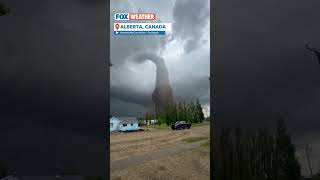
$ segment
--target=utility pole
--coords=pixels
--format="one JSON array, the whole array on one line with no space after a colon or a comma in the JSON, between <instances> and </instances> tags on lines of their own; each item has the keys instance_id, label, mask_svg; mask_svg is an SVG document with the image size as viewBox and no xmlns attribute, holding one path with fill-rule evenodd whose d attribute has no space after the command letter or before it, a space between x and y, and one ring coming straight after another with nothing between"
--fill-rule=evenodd
<instances>
[{"instance_id":1,"label":"utility pole","mask_svg":"<svg viewBox=\"0 0 320 180\"><path fill-rule=\"evenodd\" d=\"M153 116L154 119L154 123L156 121L155 108L155 103L152 105L154 105L153 108L153 114L154 118Z\"/></svg>"},{"instance_id":2,"label":"utility pole","mask_svg":"<svg viewBox=\"0 0 320 180\"><path fill-rule=\"evenodd\" d=\"M307 158L310 171L311 179L313 176L313 174L311 165L310 161L309 152L308 152L310 149L309 145L306 145L305 150Z\"/></svg>"}]
</instances>

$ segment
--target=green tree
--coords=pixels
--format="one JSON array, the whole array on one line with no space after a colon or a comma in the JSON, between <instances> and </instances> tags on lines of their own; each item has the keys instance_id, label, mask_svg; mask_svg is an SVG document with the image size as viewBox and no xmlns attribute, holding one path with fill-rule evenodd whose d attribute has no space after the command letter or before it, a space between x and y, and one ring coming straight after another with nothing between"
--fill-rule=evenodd
<instances>
[{"instance_id":1,"label":"green tree","mask_svg":"<svg viewBox=\"0 0 320 180\"><path fill-rule=\"evenodd\" d=\"M164 121L167 126L169 125L168 118L168 113L169 107L168 103L165 107L163 112L161 113L163 118L164 118Z\"/></svg>"},{"instance_id":2,"label":"green tree","mask_svg":"<svg viewBox=\"0 0 320 180\"><path fill-rule=\"evenodd\" d=\"M184 121L189 122L188 118L187 117L187 106L185 102L183 102L182 107L182 116Z\"/></svg>"},{"instance_id":3,"label":"green tree","mask_svg":"<svg viewBox=\"0 0 320 180\"><path fill-rule=\"evenodd\" d=\"M157 121L158 119L157 124L160 126L165 123L165 117L164 119L163 115L158 115L157 119Z\"/></svg>"},{"instance_id":4,"label":"green tree","mask_svg":"<svg viewBox=\"0 0 320 180\"><path fill-rule=\"evenodd\" d=\"M228 179L237 180L296 180L300 179L300 166L295 156L295 148L291 141L290 137L286 130L286 126L283 118L278 121L277 128L274 134L265 129L259 129L254 131L250 130L243 130L239 128L232 129L228 128L223 128L216 133L214 145L217 149L219 156L215 158L214 168L215 170L215 179L220 180L230 180Z\"/></svg>"},{"instance_id":5,"label":"green tree","mask_svg":"<svg viewBox=\"0 0 320 180\"><path fill-rule=\"evenodd\" d=\"M192 123L196 123L197 122L196 115L196 108L194 107L196 107L193 101L191 101L189 105L189 116L190 120Z\"/></svg>"},{"instance_id":6,"label":"green tree","mask_svg":"<svg viewBox=\"0 0 320 180\"><path fill-rule=\"evenodd\" d=\"M276 138L276 150L277 158L276 156L277 171L277 175L278 175L277 179L286 180L298 180L301 178L301 174L300 165L298 162L297 158L295 156L295 147L291 142L291 137L288 135L286 126L284 118L281 116L278 121L277 127Z\"/></svg>"},{"instance_id":7,"label":"green tree","mask_svg":"<svg viewBox=\"0 0 320 180\"><path fill-rule=\"evenodd\" d=\"M178 107L176 102L174 102L173 105L173 119L172 124L173 124L178 121Z\"/></svg>"},{"instance_id":8,"label":"green tree","mask_svg":"<svg viewBox=\"0 0 320 180\"><path fill-rule=\"evenodd\" d=\"M184 105L184 109L185 119L187 122L192 122L191 119L191 115L190 110L191 112L190 103L186 103L185 101Z\"/></svg>"},{"instance_id":9,"label":"green tree","mask_svg":"<svg viewBox=\"0 0 320 180\"><path fill-rule=\"evenodd\" d=\"M199 101L199 99L197 99L196 102L196 109L198 122L201 122L201 124L204 120L204 115L202 107Z\"/></svg>"},{"instance_id":10,"label":"green tree","mask_svg":"<svg viewBox=\"0 0 320 180\"><path fill-rule=\"evenodd\" d=\"M168 120L170 126L173 122L174 120L174 108L173 103L170 103L169 106L169 110L168 117L169 117Z\"/></svg>"},{"instance_id":11,"label":"green tree","mask_svg":"<svg viewBox=\"0 0 320 180\"><path fill-rule=\"evenodd\" d=\"M175 124L176 116L176 110L175 103L169 103L165 108L164 115L167 126L169 126L173 124L174 122Z\"/></svg>"},{"instance_id":12,"label":"green tree","mask_svg":"<svg viewBox=\"0 0 320 180\"><path fill-rule=\"evenodd\" d=\"M182 104L183 103L179 102L177 108L177 120L179 121L183 121L184 120L183 109Z\"/></svg>"}]
</instances>

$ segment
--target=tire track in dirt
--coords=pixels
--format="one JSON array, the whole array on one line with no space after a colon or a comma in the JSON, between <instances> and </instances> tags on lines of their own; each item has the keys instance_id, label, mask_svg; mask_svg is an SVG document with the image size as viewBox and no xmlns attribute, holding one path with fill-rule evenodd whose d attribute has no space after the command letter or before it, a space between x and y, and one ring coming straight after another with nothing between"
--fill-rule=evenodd
<instances>
[{"instance_id":1,"label":"tire track in dirt","mask_svg":"<svg viewBox=\"0 0 320 180\"><path fill-rule=\"evenodd\" d=\"M196 149L200 147L201 145L205 140L201 140L203 141L199 141L192 143L184 143L180 142L176 143L174 147L170 146L164 147L155 151L146 153L139 155L130 156L130 158L123 159L111 161L110 168L111 171L115 171L123 169L129 167L133 166L137 166L145 162L159 159L181 153L181 152Z\"/></svg>"},{"instance_id":2,"label":"tire track in dirt","mask_svg":"<svg viewBox=\"0 0 320 180\"><path fill-rule=\"evenodd\" d=\"M182 131L178 132L172 132L168 134L157 137L147 138L143 138L138 140L134 140L114 143L111 143L110 150L111 156L111 160L117 160L125 158L132 155L136 155L145 153L159 149L159 147L164 147L167 145L171 145L176 142L189 136L190 134L189 132L185 131Z\"/></svg>"},{"instance_id":3,"label":"tire track in dirt","mask_svg":"<svg viewBox=\"0 0 320 180\"><path fill-rule=\"evenodd\" d=\"M205 125L191 128L187 130L175 131L160 129L162 130L156 129L144 132L115 134L111 135L110 143L111 141L110 163L111 179L117 180L130 179L134 180L165 179L190 179L199 180L210 179L210 165L209 161L210 149L204 145L210 136L210 125Z\"/></svg>"},{"instance_id":4,"label":"tire track in dirt","mask_svg":"<svg viewBox=\"0 0 320 180\"><path fill-rule=\"evenodd\" d=\"M157 137L150 137L138 139L132 140L128 140L119 142L111 143L111 153L114 149L116 151L120 148L131 147L134 145L147 145L153 142L170 142L175 141L182 137L186 136L190 134L189 132L180 132L178 133L170 133L165 135L161 135Z\"/></svg>"},{"instance_id":5,"label":"tire track in dirt","mask_svg":"<svg viewBox=\"0 0 320 180\"><path fill-rule=\"evenodd\" d=\"M177 152L182 150L186 147L193 147L192 143L185 144L181 140L192 137L209 137L208 127L196 127L192 129L178 131L164 130L157 130L141 132L133 133L116 134L115 136L111 136L110 157L111 162L121 162L121 160L127 161L136 161L135 159L141 158L141 160L145 159L152 159L159 154L163 154L170 155L170 151ZM162 153L166 151L168 153ZM200 142L195 142L196 144Z\"/></svg>"},{"instance_id":6,"label":"tire track in dirt","mask_svg":"<svg viewBox=\"0 0 320 180\"><path fill-rule=\"evenodd\" d=\"M163 137L169 137L178 134L185 133L189 130L179 131L163 130L159 130L155 129L155 130L146 131L138 132L119 133L115 133L111 135L111 137L110 142L114 145L128 143L133 142L137 142L142 140L146 140L155 139Z\"/></svg>"}]
</instances>

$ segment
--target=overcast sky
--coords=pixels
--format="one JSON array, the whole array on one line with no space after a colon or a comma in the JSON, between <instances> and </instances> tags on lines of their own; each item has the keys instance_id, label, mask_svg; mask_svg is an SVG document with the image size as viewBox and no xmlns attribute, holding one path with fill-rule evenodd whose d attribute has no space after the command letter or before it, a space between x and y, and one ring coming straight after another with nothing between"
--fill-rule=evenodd
<instances>
[{"instance_id":1,"label":"overcast sky","mask_svg":"<svg viewBox=\"0 0 320 180\"><path fill-rule=\"evenodd\" d=\"M244 126L262 126L266 124L274 124L274 113L282 112L286 117L290 131L294 136L294 142L301 146L308 144L312 146L311 158L314 171L319 170L320 158L320 67L315 56L304 48L305 43L309 42L313 47L320 48L320 25L319 21L320 15L320 1L316 0L305 1L295 0L267 0L263 1L249 0L214 0L214 15L215 28L214 39L214 69L216 77L216 92L218 116L217 120L226 122L236 120ZM303 165L303 172L307 174L305 154L299 149Z\"/></svg>"},{"instance_id":2,"label":"overcast sky","mask_svg":"<svg viewBox=\"0 0 320 180\"><path fill-rule=\"evenodd\" d=\"M110 44L111 48L111 61L115 65L111 67L111 80L110 84L111 98L110 104L111 108L111 114L117 116L142 116L147 112L152 110L152 102L151 95L154 89L156 74L156 66L150 61L140 64L134 63L131 59L135 52L152 52L164 58L166 64L169 71L169 76L172 86L174 96L176 100L193 100L199 97L201 104L208 110L208 116L210 111L209 104L210 84L207 77L210 73L210 23L209 0L202 0L198 1L190 0L179 0L157 1L139 0L133 1L126 0L122 1L112 1L110 15L112 18L115 12L151 12L156 13L157 22L172 23L173 31L165 36L114 36L112 33L114 21L111 21L111 40Z\"/></svg>"},{"instance_id":3,"label":"overcast sky","mask_svg":"<svg viewBox=\"0 0 320 180\"><path fill-rule=\"evenodd\" d=\"M108 8L106 1L100 0L31 0L27 1L19 0L1 0L12 12L12 16L0 16L0 23L0 128L0 140L2 144L0 150L0 164L17 171L20 176L24 174L43 175L54 174L64 171L80 172L84 174L99 175L105 175L106 170L106 141L105 136L108 131L106 127L106 121L108 110L107 96L109 89L106 69L107 45L107 17L106 13Z\"/></svg>"}]
</instances>

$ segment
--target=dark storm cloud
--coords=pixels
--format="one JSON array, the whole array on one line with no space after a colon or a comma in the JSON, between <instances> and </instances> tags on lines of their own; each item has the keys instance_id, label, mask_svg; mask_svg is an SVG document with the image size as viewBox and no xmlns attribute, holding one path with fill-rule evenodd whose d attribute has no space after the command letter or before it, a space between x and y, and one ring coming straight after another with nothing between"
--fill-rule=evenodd
<instances>
[{"instance_id":1,"label":"dark storm cloud","mask_svg":"<svg viewBox=\"0 0 320 180\"><path fill-rule=\"evenodd\" d=\"M187 0L177 0L174 7L173 12L173 20L174 18L173 28L174 36L178 39L183 42L184 48L187 53L192 51L196 49L202 45L201 37L202 38L208 24L208 20L210 19L209 1L199 0L201 1Z\"/></svg>"},{"instance_id":2,"label":"dark storm cloud","mask_svg":"<svg viewBox=\"0 0 320 180\"><path fill-rule=\"evenodd\" d=\"M216 46L215 66L215 70L217 78L217 96L220 92L221 103L220 108L229 109L233 107L238 107L246 109L251 108L253 104L236 101L231 105L221 98L235 97L254 102L259 102L267 105L278 106L278 102L291 100L286 96L294 96L306 88L315 88L319 87L319 67L311 54L304 49L304 44L311 41L315 44L320 44L317 33L320 27L316 22L318 16L314 11L308 9L314 6L312 3L285 3L276 1L267 3L258 4L253 1L247 1L243 4L234 2L232 7L224 3L220 4L218 0L217 5L223 7L217 10L216 15L217 29L215 42ZM293 5L294 4L299 4L299 6Z\"/></svg>"},{"instance_id":3,"label":"dark storm cloud","mask_svg":"<svg viewBox=\"0 0 320 180\"><path fill-rule=\"evenodd\" d=\"M320 123L318 109L319 105L320 67L315 57L303 46L309 41L314 47L320 47L320 24L318 23L320 15L319 7L320 1L306 1L290 0L278 1L274 0L268 1L256 1L252 0L238 1L231 0L227 1L215 1L214 19L215 23L214 50L214 63L216 79L216 103L218 119L223 120L229 119L233 115L232 119L238 121L244 126L258 126L263 121L274 121L275 118L262 118L281 111L288 119L288 125L293 134L298 132L300 136L295 136L294 142L298 142L301 134L308 136L306 143L311 139L311 132L319 131ZM254 118L248 118L251 114L255 114ZM230 114L223 119L224 114Z\"/></svg>"},{"instance_id":4,"label":"dark storm cloud","mask_svg":"<svg viewBox=\"0 0 320 180\"><path fill-rule=\"evenodd\" d=\"M36 0L28 1L8 0L4 2L12 9L12 15L0 19L0 103L0 138L6 148L0 148L0 161L9 167L14 169L21 174L29 173L36 175L44 175L48 173L57 173L59 167L63 171L82 172L83 174L100 175L105 173L105 135L105 120L108 109L107 95L108 91L105 62L107 57L106 51L107 47L107 4L102 1L88 1L78 0L62 1ZM93 168L85 167L84 162L94 164ZM90 148L100 148L90 152Z\"/></svg>"},{"instance_id":5,"label":"dark storm cloud","mask_svg":"<svg viewBox=\"0 0 320 180\"><path fill-rule=\"evenodd\" d=\"M210 84L208 79L206 78L208 77L188 77L189 81L180 81L174 84L176 88L174 88L174 92L178 92L178 97L175 98L178 100L187 101L198 98L202 103L209 103L208 97L209 95L209 88Z\"/></svg>"},{"instance_id":6,"label":"dark storm cloud","mask_svg":"<svg viewBox=\"0 0 320 180\"><path fill-rule=\"evenodd\" d=\"M141 105L134 102L128 102L126 98L126 100L123 100L115 98L112 97L110 100L110 111L112 116L121 116L125 117L130 116L141 117L145 115L143 114L147 112L151 113L153 109L151 108L152 106L151 102L146 106ZM150 98L151 94L147 97ZM152 101L150 100L149 100L147 101ZM141 113L142 111L143 113Z\"/></svg>"},{"instance_id":7,"label":"dark storm cloud","mask_svg":"<svg viewBox=\"0 0 320 180\"><path fill-rule=\"evenodd\" d=\"M199 98L201 102L206 103L208 103L209 89L210 84L209 84L207 77L196 77L188 76L189 81L178 81L173 83L173 89L175 93L176 91L175 99L180 101L190 101L188 100ZM125 87L121 87L113 86L110 90L110 95L115 98L126 102L129 103L137 104L142 106L149 107L152 105L152 101L151 97L152 91L146 92L142 92L137 90L139 89ZM113 105L112 102L111 105Z\"/></svg>"},{"instance_id":8,"label":"dark storm cloud","mask_svg":"<svg viewBox=\"0 0 320 180\"><path fill-rule=\"evenodd\" d=\"M152 105L151 94L135 91L135 89L131 89L127 91L122 90L125 88L113 87L110 90L110 96L117 99L124 101L128 103L132 103L144 106L150 106Z\"/></svg>"},{"instance_id":9,"label":"dark storm cloud","mask_svg":"<svg viewBox=\"0 0 320 180\"><path fill-rule=\"evenodd\" d=\"M66 2L64 1L32 1L27 3L15 1L8 2L8 6L14 7L15 15L2 20L1 36L0 49L1 67L1 80L6 86L2 90L2 96L8 101L1 101L2 109L14 108L7 106L13 103L18 108L13 111L24 111L32 116L50 111L56 110L54 114L60 114L61 117L65 113L77 120L79 113L93 111L104 111L105 105L101 106L106 97L105 88L91 88L97 86L101 87L106 84L105 71L101 65L105 62L105 56L106 42L100 39L106 39L105 30L105 6L103 3L94 7L87 7L75 0ZM63 104L67 105L70 112L65 111ZM79 112L75 113L77 108L84 109ZM98 103L101 107L95 107ZM98 122L91 121L93 124Z\"/></svg>"}]
</instances>

